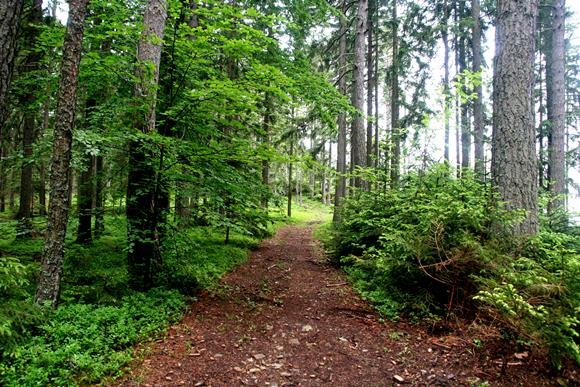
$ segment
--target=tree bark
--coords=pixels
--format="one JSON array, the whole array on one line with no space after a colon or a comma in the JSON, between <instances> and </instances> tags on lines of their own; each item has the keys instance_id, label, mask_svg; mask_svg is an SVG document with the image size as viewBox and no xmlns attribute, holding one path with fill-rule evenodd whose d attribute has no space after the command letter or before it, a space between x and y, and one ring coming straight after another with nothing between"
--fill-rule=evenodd
<instances>
[{"instance_id":1,"label":"tree bark","mask_svg":"<svg viewBox=\"0 0 580 387\"><path fill-rule=\"evenodd\" d=\"M478 76L479 81L475 88L476 97L473 101L473 116L474 138L474 168L476 176L483 181L485 174L484 130L483 99L481 80L481 76ZM473 59L472 68L474 73L481 74L482 66L481 35L480 4L480 0L472 0L472 15L473 23L472 32L472 43Z\"/></svg>"},{"instance_id":2,"label":"tree bark","mask_svg":"<svg viewBox=\"0 0 580 387\"><path fill-rule=\"evenodd\" d=\"M346 159L347 137L347 128L346 115L343 113L338 116L337 122L338 126L337 161L337 172L336 187L334 201L333 222L340 222L340 208L342 203L342 199L346 196ZM340 29L338 65L339 70L338 75L339 79L338 84L339 90L342 95L346 95L347 91L346 70L347 63L346 58L346 40L347 24L344 15L340 16ZM345 6L343 2L343 13L345 10Z\"/></svg>"},{"instance_id":3,"label":"tree bark","mask_svg":"<svg viewBox=\"0 0 580 387\"><path fill-rule=\"evenodd\" d=\"M269 147L270 145L271 128L273 119L272 104L271 100L272 96L270 93L265 93L264 108L265 108L262 127L263 131L263 144ZM270 181L269 177L270 173L270 164L268 159L264 158L262 161L262 182L265 189L270 190ZM268 208L269 192L265 192L261 200L261 204L263 208Z\"/></svg>"},{"instance_id":4,"label":"tree bark","mask_svg":"<svg viewBox=\"0 0 580 387\"><path fill-rule=\"evenodd\" d=\"M391 139L392 143L390 172L391 182L391 186L396 187L399 181L400 175L401 136L401 131L399 127L399 83L398 79L399 67L399 54L398 27L397 0L393 0L392 13L392 53L391 96Z\"/></svg>"},{"instance_id":5,"label":"tree bark","mask_svg":"<svg viewBox=\"0 0 580 387\"><path fill-rule=\"evenodd\" d=\"M497 12L496 41L496 54L494 60L493 125L492 152L492 177L494 185L508 209L521 209L526 211L525 220L515 225L512 230L515 235L535 234L538 230L538 194L537 169L533 112L533 101L535 22L538 9L537 0L499 0Z\"/></svg>"},{"instance_id":6,"label":"tree bark","mask_svg":"<svg viewBox=\"0 0 580 387\"><path fill-rule=\"evenodd\" d=\"M94 224L93 237L96 239L100 238L104 233L105 229L104 214L104 209L105 205L104 200L104 158L101 154L94 157L94 179L95 183L94 186L95 190L94 197Z\"/></svg>"},{"instance_id":7,"label":"tree bark","mask_svg":"<svg viewBox=\"0 0 580 387\"><path fill-rule=\"evenodd\" d=\"M55 308L58 302L64 255L64 247L69 207L69 181L71 154L72 132L74 124L79 65L81 57L84 22L88 0L70 0L68 24L63 47L63 55L57 104L51 174L51 186L49 212L43 252L40 276L35 301L40 304L48 303Z\"/></svg>"},{"instance_id":8,"label":"tree bark","mask_svg":"<svg viewBox=\"0 0 580 387\"><path fill-rule=\"evenodd\" d=\"M6 98L10 86L14 65L14 61L16 52L18 29L24 2L23 0L0 0L0 130L1 132L7 117L6 104Z\"/></svg>"},{"instance_id":9,"label":"tree bark","mask_svg":"<svg viewBox=\"0 0 580 387\"><path fill-rule=\"evenodd\" d=\"M351 142L352 166L355 173L354 182L354 186L358 188L364 188L364 180L358 174L357 167L366 167L366 156L364 118L364 83L365 61L365 39L368 8L368 0L359 0L355 22L354 64L353 73L353 91L351 100L352 104L358 111L353 120L351 132Z\"/></svg>"},{"instance_id":10,"label":"tree bark","mask_svg":"<svg viewBox=\"0 0 580 387\"><path fill-rule=\"evenodd\" d=\"M450 163L450 125L451 103L451 92L449 82L449 55L450 51L449 44L449 15L450 15L448 2L446 0L444 6L444 28L442 31L442 38L444 49L444 79L443 83L444 95L444 158L446 162Z\"/></svg>"},{"instance_id":11,"label":"tree bark","mask_svg":"<svg viewBox=\"0 0 580 387\"><path fill-rule=\"evenodd\" d=\"M548 139L549 185L550 193L554 196L549 205L549 211L565 206L566 184L566 161L565 157L566 145L565 137L566 127L565 113L566 103L565 66L565 0L552 0L552 15L550 28L551 42L549 55L547 55L546 77L547 105L547 116L550 128Z\"/></svg>"},{"instance_id":12,"label":"tree bark","mask_svg":"<svg viewBox=\"0 0 580 387\"><path fill-rule=\"evenodd\" d=\"M32 207L34 191L33 188L33 169L32 150L36 125L37 108L34 106L37 99L36 94L31 90L27 90L21 98L20 102L24 109L24 117L22 129L22 146L23 160L21 166L20 186L19 197L19 209L16 215L18 221L17 228L17 238L30 238L32 231ZM31 9L28 24L25 29L26 34L27 48L31 50L27 55L22 66L23 72L32 73L38 69L41 56L34 48L40 34L39 24L42 20L42 1L35 0Z\"/></svg>"},{"instance_id":13,"label":"tree bark","mask_svg":"<svg viewBox=\"0 0 580 387\"><path fill-rule=\"evenodd\" d=\"M15 218L18 220L16 237L19 239L27 239L31 237L32 233L32 198L34 193L33 188L33 171L32 150L36 122L34 112L27 108L23 122L22 136L23 134L22 142L23 158L21 166L19 200L19 208Z\"/></svg>"},{"instance_id":14,"label":"tree bark","mask_svg":"<svg viewBox=\"0 0 580 387\"><path fill-rule=\"evenodd\" d=\"M160 264L159 243L158 237L159 229L157 190L157 173L153 161L155 157L150 145L145 143L146 139L131 141L129 145L129 165L126 212L127 218L127 233L129 246L128 259L129 284L131 288L141 291L147 290L153 286L153 274ZM159 81L159 70L164 32L167 15L167 5L166 0L150 0L146 7L144 17L144 28L138 48L137 81L135 88L135 96L140 109L134 116L134 128L145 134L149 134L155 131L156 87Z\"/></svg>"},{"instance_id":15,"label":"tree bark","mask_svg":"<svg viewBox=\"0 0 580 387\"><path fill-rule=\"evenodd\" d=\"M94 184L94 170L92 157L85 155L88 159L85 163L85 169L81 171L79 180L77 201L78 207L78 224L76 242L82 244L89 244L92 240L92 219Z\"/></svg>"},{"instance_id":16,"label":"tree bark","mask_svg":"<svg viewBox=\"0 0 580 387\"><path fill-rule=\"evenodd\" d=\"M367 119L366 142L366 165L369 167L373 166L373 106L374 108L373 100L374 89L375 89L374 84L376 81L376 75L374 72L374 62L377 58L374 58L374 46L373 41L374 33L374 25L373 20L375 7L374 2L377 0L369 0L368 11L367 32L367 110L366 115Z\"/></svg>"}]
</instances>

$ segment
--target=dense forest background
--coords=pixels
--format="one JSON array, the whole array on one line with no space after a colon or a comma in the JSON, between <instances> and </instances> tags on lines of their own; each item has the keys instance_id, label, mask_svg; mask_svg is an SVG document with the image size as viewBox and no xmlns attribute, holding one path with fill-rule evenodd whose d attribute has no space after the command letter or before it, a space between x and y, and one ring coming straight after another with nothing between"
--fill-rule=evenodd
<instances>
[{"instance_id":1,"label":"dense forest background","mask_svg":"<svg viewBox=\"0 0 580 387\"><path fill-rule=\"evenodd\" d=\"M432 1L396 0L327 1L71 0L0 0L0 211L2 235L0 242L0 381L9 384L92 382L115 373L130 357L130 346L179 317L187 297L245 259L245 251L275 231L277 223L296 215L296 206L316 202L332 208L333 219L320 231L332 260L349 274L354 286L388 318L406 317L429 322L485 316L505 332L505 340L544 349L556 369L580 362L578 342L580 302L580 265L577 215L567 210L577 208L579 147L578 113L580 104L578 39L564 0ZM108 339L91 337L106 329Z\"/></svg>"}]
</instances>

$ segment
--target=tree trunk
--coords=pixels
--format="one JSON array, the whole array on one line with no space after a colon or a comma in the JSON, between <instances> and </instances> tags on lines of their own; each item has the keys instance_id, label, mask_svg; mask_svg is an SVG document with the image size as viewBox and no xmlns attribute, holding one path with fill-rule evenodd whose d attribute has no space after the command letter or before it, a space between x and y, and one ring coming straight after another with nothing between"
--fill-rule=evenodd
<instances>
[{"instance_id":1,"label":"tree trunk","mask_svg":"<svg viewBox=\"0 0 580 387\"><path fill-rule=\"evenodd\" d=\"M478 76L479 81L475 88L476 97L473 101L473 115L474 137L474 148L475 152L474 159L474 167L476 176L483 181L485 174L484 132L485 128L483 110L483 97L481 81L481 75ZM473 72L477 74L481 74L482 66L481 37L480 4L480 0L472 0L472 12L473 26L472 30Z\"/></svg>"},{"instance_id":2,"label":"tree trunk","mask_svg":"<svg viewBox=\"0 0 580 387\"><path fill-rule=\"evenodd\" d=\"M263 131L263 142L265 146L270 146L270 137L272 122L272 104L271 100L272 96L270 93L265 93L264 108L265 108L262 127ZM269 174L270 176L270 164L268 159L264 158L262 161L262 181L264 188L269 191L270 187ZM268 208L269 192L265 192L261 200L261 204L263 208Z\"/></svg>"},{"instance_id":3,"label":"tree trunk","mask_svg":"<svg viewBox=\"0 0 580 387\"><path fill-rule=\"evenodd\" d=\"M23 158L21 168L19 199L19 209L15 217L18 220L16 238L20 239L26 239L31 237L32 231L32 198L34 193L33 188L33 180L32 182L33 172L32 150L36 122L34 114L31 109L27 108L25 114L22 131L23 135L22 143L23 147Z\"/></svg>"},{"instance_id":4,"label":"tree trunk","mask_svg":"<svg viewBox=\"0 0 580 387\"><path fill-rule=\"evenodd\" d=\"M547 57L546 75L547 107L547 117L550 123L550 133L548 138L549 180L550 193L554 196L549 206L550 212L565 205L566 185L566 161L565 156L566 146L565 139L566 123L565 110L566 106L565 63L565 0L553 0L552 7L551 25L549 29L551 37L550 51Z\"/></svg>"},{"instance_id":5,"label":"tree trunk","mask_svg":"<svg viewBox=\"0 0 580 387\"><path fill-rule=\"evenodd\" d=\"M444 93L444 159L448 164L450 161L450 125L451 103L451 93L449 81L449 52L450 54L449 42L449 6L446 0L444 6L444 27L442 31L442 38L444 49L444 83L443 87Z\"/></svg>"},{"instance_id":6,"label":"tree trunk","mask_svg":"<svg viewBox=\"0 0 580 387\"><path fill-rule=\"evenodd\" d=\"M509 209L522 209L526 211L526 219L513 227L514 235L536 234L538 230L538 203L537 170L532 99L534 75L534 66L535 20L538 8L537 0L499 0L498 5L496 36L496 55L494 59L493 126L492 151L492 172L493 184Z\"/></svg>"},{"instance_id":7,"label":"tree trunk","mask_svg":"<svg viewBox=\"0 0 580 387\"><path fill-rule=\"evenodd\" d=\"M85 244L89 244L92 240L92 219L94 184L94 170L92 157L86 155L88 160L85 163L85 169L81 171L78 187L77 205L78 205L78 223L76 243Z\"/></svg>"},{"instance_id":8,"label":"tree trunk","mask_svg":"<svg viewBox=\"0 0 580 387\"><path fill-rule=\"evenodd\" d=\"M397 4L397 0L393 0L392 13L392 63L391 86L391 139L392 143L390 172L391 182L391 186L396 187L399 181L400 175L401 140L399 124L399 84L398 80L399 66L399 53Z\"/></svg>"},{"instance_id":9,"label":"tree trunk","mask_svg":"<svg viewBox=\"0 0 580 387\"><path fill-rule=\"evenodd\" d=\"M374 72L374 62L377 58L374 58L374 44L373 39L374 35L373 33L374 25L373 20L375 7L374 2L377 0L369 0L368 10L367 43L367 110L366 115L367 119L366 142L366 165L369 167L373 166L373 111L374 103L373 105L374 84L376 81L376 75Z\"/></svg>"},{"instance_id":10,"label":"tree trunk","mask_svg":"<svg viewBox=\"0 0 580 387\"><path fill-rule=\"evenodd\" d=\"M292 216L292 194L293 186L292 184L293 162L291 159L293 157L294 149L294 140L292 135L289 140L290 142L290 146L289 153L290 159L289 163L288 168L288 173L287 196L287 216L290 217Z\"/></svg>"},{"instance_id":11,"label":"tree trunk","mask_svg":"<svg viewBox=\"0 0 580 387\"><path fill-rule=\"evenodd\" d=\"M159 252L157 194L156 188L158 172L151 161L156 158L149 146L137 140L132 140L129 145L129 166L126 209L127 221L127 234L129 246L128 259L129 284L132 289L143 291L147 290L153 286L153 273L158 268L160 256ZM135 87L135 95L137 103L141 105L141 114L135 114L134 128L145 134L151 134L155 129L156 87L159 80L159 69L164 32L167 15L167 4L165 0L150 0L146 7L144 17L144 30L139 43L137 56L138 62L136 73L137 77L137 83Z\"/></svg>"},{"instance_id":12,"label":"tree trunk","mask_svg":"<svg viewBox=\"0 0 580 387\"><path fill-rule=\"evenodd\" d=\"M32 230L32 205L34 192L33 187L33 165L32 154L36 124L37 108L34 106L37 99L35 93L31 90L27 90L19 101L24 108L24 117L22 129L22 150L24 158L22 162L21 169L19 199L19 209L15 217L18 219L17 232L17 238L30 238ZM22 66L23 72L31 73L38 69L41 56L34 48L40 33L39 24L42 20L42 1L35 0L31 9L28 24L25 29L26 33L27 48L31 50L26 56Z\"/></svg>"},{"instance_id":13,"label":"tree trunk","mask_svg":"<svg viewBox=\"0 0 580 387\"><path fill-rule=\"evenodd\" d=\"M470 165L471 139L469 116L469 108L467 100L460 99L460 115L461 137L461 148L457 150L461 152L461 169L468 169ZM467 69L467 47L465 33L466 35L466 30L459 30L458 45L456 48L458 52L458 57L459 73L464 74ZM461 24L465 17L465 5L461 0L457 6L458 18ZM463 81L461 85L462 93L467 95L467 80L462 78Z\"/></svg>"},{"instance_id":14,"label":"tree trunk","mask_svg":"<svg viewBox=\"0 0 580 387\"><path fill-rule=\"evenodd\" d=\"M63 46L63 55L57 104L51 174L51 185L49 211L38 288L36 294L35 301L40 304L48 303L55 307L58 301L64 254L64 247L69 206L69 181L71 154L72 132L74 123L79 65L81 57L84 22L88 0L69 0L69 18Z\"/></svg>"},{"instance_id":15,"label":"tree trunk","mask_svg":"<svg viewBox=\"0 0 580 387\"><path fill-rule=\"evenodd\" d=\"M338 129L337 160L337 170L336 187L334 201L333 222L340 222L340 209L342 200L346 195L346 159L347 137L347 128L346 115L343 113L338 116ZM339 90L342 95L346 95L347 91L346 73L346 37L347 23L344 16L340 16L340 31L338 65L339 69L338 74L339 79L338 84ZM343 12L344 10L344 2L343 4Z\"/></svg>"},{"instance_id":16,"label":"tree trunk","mask_svg":"<svg viewBox=\"0 0 580 387\"><path fill-rule=\"evenodd\" d=\"M358 111L353 120L351 132L351 141L352 167L355 174L353 187L364 188L364 181L357 170L357 167L366 167L366 161L365 133L364 122L364 83L365 61L365 38L368 8L368 0L359 0L355 22L354 64L353 73L353 83L352 104Z\"/></svg>"},{"instance_id":17,"label":"tree trunk","mask_svg":"<svg viewBox=\"0 0 580 387\"><path fill-rule=\"evenodd\" d=\"M16 51L19 22L24 2L23 0L0 0L0 130L1 132L7 117L6 99L12 76Z\"/></svg>"},{"instance_id":18,"label":"tree trunk","mask_svg":"<svg viewBox=\"0 0 580 387\"><path fill-rule=\"evenodd\" d=\"M96 239L100 238L103 234L105 230L104 213L104 197L103 193L104 189L104 166L103 168L104 159L102 155L98 155L94 157L94 182L95 180L94 189L94 226L93 237Z\"/></svg>"}]
</instances>

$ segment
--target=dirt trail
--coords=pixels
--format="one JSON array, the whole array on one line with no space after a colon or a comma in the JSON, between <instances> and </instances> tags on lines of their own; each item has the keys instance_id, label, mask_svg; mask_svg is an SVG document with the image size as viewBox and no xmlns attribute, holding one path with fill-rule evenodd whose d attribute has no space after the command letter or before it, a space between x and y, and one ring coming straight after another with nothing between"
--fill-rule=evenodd
<instances>
[{"instance_id":1,"label":"dirt trail","mask_svg":"<svg viewBox=\"0 0 580 387\"><path fill-rule=\"evenodd\" d=\"M286 226L273 239L265 241L251 256L248 262L225 277L219 291L202 293L181 322L170 329L165 340L151 344L144 359L134 366L131 372L117 383L126 386L232 386L243 385L276 386L386 386L398 384L429 385L478 385L486 380L494 385L515 385L532 386L557 384L543 374L531 356L520 359L509 358L506 375L500 376L499 355L476 349L469 334L450 336L429 336L422 328L402 323L382 323L374 311L350 288L343 273L324 262L323 255L312 236L312 227Z\"/></svg>"}]
</instances>

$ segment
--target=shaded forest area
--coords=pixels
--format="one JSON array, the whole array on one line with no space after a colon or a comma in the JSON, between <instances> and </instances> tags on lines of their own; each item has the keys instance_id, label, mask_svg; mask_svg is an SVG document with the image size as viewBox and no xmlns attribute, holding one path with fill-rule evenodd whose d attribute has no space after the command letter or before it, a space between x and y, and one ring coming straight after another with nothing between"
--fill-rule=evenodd
<instances>
[{"instance_id":1,"label":"shaded forest area","mask_svg":"<svg viewBox=\"0 0 580 387\"><path fill-rule=\"evenodd\" d=\"M580 233L577 216L567 211L577 199L579 73L579 53L565 0L431 0L286 1L114 0L0 0L0 353L0 383L8 385L87 384L118 375L131 358L133 344L158 335L170 322L178 320L198 289L212 287L220 276L245 260L248 252L286 221L315 218L321 205L332 210L333 218L319 231L332 261L346 270L353 285L387 319L405 318L434 329L453 329L455 321L475 321L491 328L506 344L538 354L558 373L576 368L580 362Z\"/></svg>"}]
</instances>

